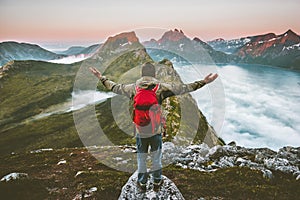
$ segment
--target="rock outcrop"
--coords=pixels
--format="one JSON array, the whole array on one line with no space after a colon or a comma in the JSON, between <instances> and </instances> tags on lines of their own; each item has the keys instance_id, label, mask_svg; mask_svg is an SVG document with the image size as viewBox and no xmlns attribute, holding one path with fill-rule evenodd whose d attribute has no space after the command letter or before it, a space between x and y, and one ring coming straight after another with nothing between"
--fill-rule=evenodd
<instances>
[{"instance_id":1,"label":"rock outcrop","mask_svg":"<svg viewBox=\"0 0 300 200\"><path fill-rule=\"evenodd\" d=\"M28 174L26 173L22 173L14 172L12 173L11 173L3 177L2 177L0 181L3 182L7 182L15 180L24 179L28 179Z\"/></svg>"},{"instance_id":2,"label":"rock outcrop","mask_svg":"<svg viewBox=\"0 0 300 200\"><path fill-rule=\"evenodd\" d=\"M233 145L217 146L210 148L205 144L197 145L193 145L186 147L178 147L171 143L164 143L163 148L163 160L166 162L173 163L180 167L210 172L221 168L238 167L247 167L251 169L260 170L264 177L272 179L273 175L272 172L277 171L293 175L297 180L300 179L300 147L283 147L277 152L267 148L247 148Z\"/></svg>"},{"instance_id":3,"label":"rock outcrop","mask_svg":"<svg viewBox=\"0 0 300 200\"><path fill-rule=\"evenodd\" d=\"M118 200L138 199L149 200L164 200L168 199L177 200L184 200L184 198L179 190L173 182L165 176L163 176L163 181L164 181L159 191L154 193L153 188L153 183L149 180L147 184L147 189L146 193L141 192L137 185L137 172L135 172L129 179L127 183L123 186L121 193Z\"/></svg>"}]
</instances>

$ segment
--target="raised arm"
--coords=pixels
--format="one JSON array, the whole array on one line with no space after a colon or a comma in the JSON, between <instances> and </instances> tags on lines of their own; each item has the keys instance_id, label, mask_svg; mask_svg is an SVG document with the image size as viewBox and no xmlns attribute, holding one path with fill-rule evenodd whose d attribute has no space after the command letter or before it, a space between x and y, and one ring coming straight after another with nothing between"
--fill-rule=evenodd
<instances>
[{"instance_id":1,"label":"raised arm","mask_svg":"<svg viewBox=\"0 0 300 200\"><path fill-rule=\"evenodd\" d=\"M200 88L209 83L213 82L218 76L218 74L214 74L210 73L202 80L193 82L194 83L182 84L168 84L161 90L163 90L161 94L162 95L161 98L164 99L171 96L184 94L190 92L194 91Z\"/></svg>"},{"instance_id":2,"label":"raised arm","mask_svg":"<svg viewBox=\"0 0 300 200\"><path fill-rule=\"evenodd\" d=\"M131 98L135 89L134 85L132 84L119 84L107 79L105 76L102 76L101 72L94 67L89 67L90 71L98 78L107 89L112 91L113 92L117 94L124 95L130 98Z\"/></svg>"}]
</instances>

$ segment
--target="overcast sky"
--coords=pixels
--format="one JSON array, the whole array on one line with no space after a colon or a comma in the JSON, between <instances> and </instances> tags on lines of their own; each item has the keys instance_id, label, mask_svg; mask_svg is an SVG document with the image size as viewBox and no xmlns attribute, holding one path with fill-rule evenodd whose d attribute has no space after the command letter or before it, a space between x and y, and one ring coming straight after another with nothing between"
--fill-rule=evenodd
<instances>
[{"instance_id":1,"label":"overcast sky","mask_svg":"<svg viewBox=\"0 0 300 200\"><path fill-rule=\"evenodd\" d=\"M41 0L0 0L0 41L12 40L21 41L73 41L80 40L103 41L108 37L124 31L153 27L165 30L177 28L182 29L185 34L191 38L198 37L205 41L221 37L227 39L238 38L244 36L273 32L280 35L289 29L291 29L300 35L300 11L300 0L254 0L250 1L240 0L155 0L148 1L144 0Z\"/></svg>"}]
</instances>

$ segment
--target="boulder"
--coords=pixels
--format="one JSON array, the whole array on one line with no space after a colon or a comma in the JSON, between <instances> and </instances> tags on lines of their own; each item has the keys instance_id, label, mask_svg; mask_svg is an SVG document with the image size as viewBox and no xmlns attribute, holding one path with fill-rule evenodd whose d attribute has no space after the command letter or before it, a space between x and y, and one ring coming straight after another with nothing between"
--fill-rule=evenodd
<instances>
[{"instance_id":1,"label":"boulder","mask_svg":"<svg viewBox=\"0 0 300 200\"><path fill-rule=\"evenodd\" d=\"M165 176L163 176L163 183L159 191L155 192L153 189L153 181L148 181L147 184L147 191L144 193L138 188L137 183L137 172L135 172L129 179L127 183L123 186L121 193L119 197L119 200L137 199L150 200L163 200L167 199L178 200L184 200L184 198L179 190L173 182Z\"/></svg>"}]
</instances>

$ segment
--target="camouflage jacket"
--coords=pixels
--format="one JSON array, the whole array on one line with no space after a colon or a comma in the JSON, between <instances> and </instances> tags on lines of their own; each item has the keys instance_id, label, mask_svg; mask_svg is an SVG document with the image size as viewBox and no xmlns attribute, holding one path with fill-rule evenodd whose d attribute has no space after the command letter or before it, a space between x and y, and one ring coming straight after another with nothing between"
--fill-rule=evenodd
<instances>
[{"instance_id":1,"label":"camouflage jacket","mask_svg":"<svg viewBox=\"0 0 300 200\"><path fill-rule=\"evenodd\" d=\"M205 82L202 80L187 84L182 84L164 83L160 82L156 79L152 77L145 76L136 81L136 83L128 84L118 84L110 80L103 76L100 80L106 88L117 94L124 95L131 99L135 96L136 92L136 86L137 86L141 88L148 88L157 84L160 84L158 89L156 93L159 104L162 104L162 101L168 97L174 96L175 95L179 95L194 91L204 86Z\"/></svg>"},{"instance_id":2,"label":"camouflage jacket","mask_svg":"<svg viewBox=\"0 0 300 200\"><path fill-rule=\"evenodd\" d=\"M133 99L136 93L136 86L143 88L155 87L156 84L159 84L159 87L156 93L157 98L158 102L161 106L163 100L167 98L175 95L179 95L194 91L204 86L205 82L202 80L187 84L181 84L163 83L152 77L145 76L136 81L136 83L128 84L119 84L107 79L107 78L103 76L100 80L106 88L117 94L123 95L126 96L132 100L134 100ZM164 131L162 126L160 124L160 126L154 134L160 134ZM153 134L149 135L143 133L142 135L147 137L153 135ZM134 132L139 134L137 128L136 130L136 127Z\"/></svg>"}]
</instances>

